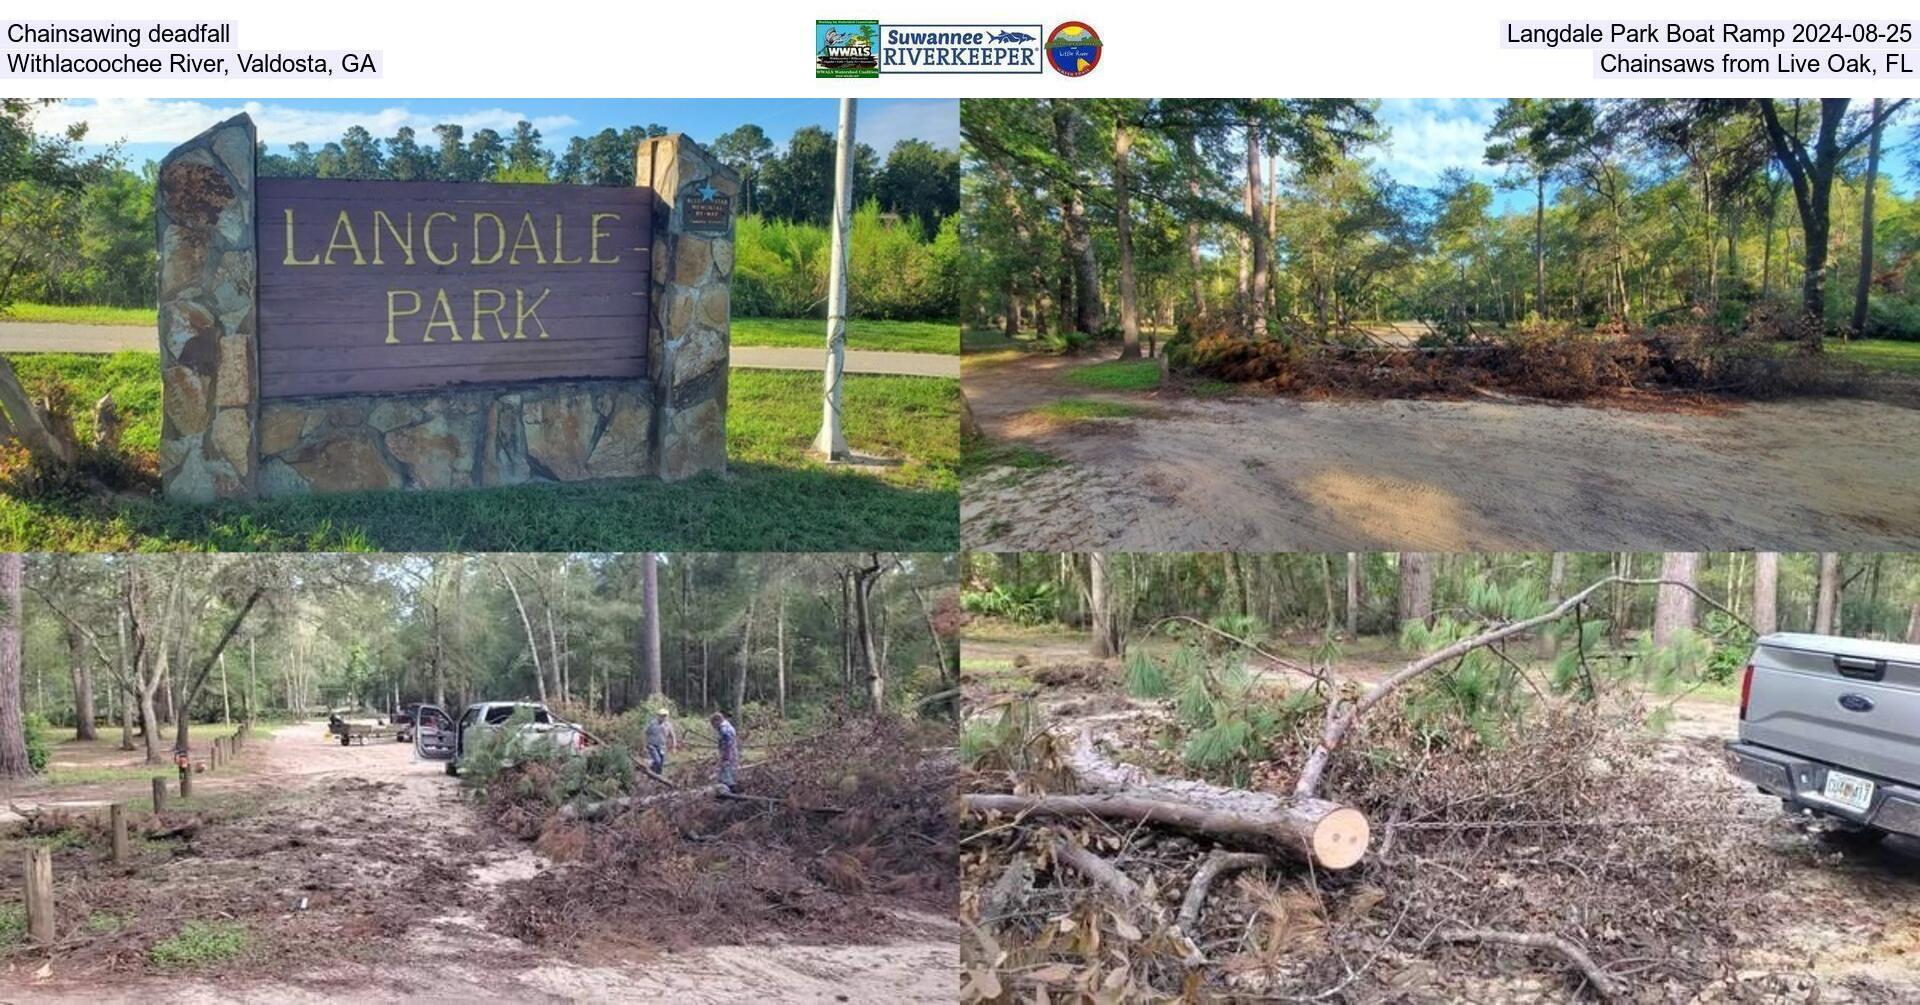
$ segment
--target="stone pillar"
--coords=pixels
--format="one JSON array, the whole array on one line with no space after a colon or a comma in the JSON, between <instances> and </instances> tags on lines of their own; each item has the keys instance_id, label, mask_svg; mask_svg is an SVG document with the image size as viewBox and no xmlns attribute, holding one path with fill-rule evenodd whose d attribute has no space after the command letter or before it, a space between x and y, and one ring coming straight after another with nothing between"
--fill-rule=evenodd
<instances>
[{"instance_id":1,"label":"stone pillar","mask_svg":"<svg viewBox=\"0 0 1920 1005\"><path fill-rule=\"evenodd\" d=\"M256 129L244 113L219 124L170 152L159 168L155 199L159 271L158 281L159 343L164 399L160 463L164 493L171 500L197 502L252 496L256 478L256 428L258 416L255 218Z\"/></svg>"},{"instance_id":2,"label":"stone pillar","mask_svg":"<svg viewBox=\"0 0 1920 1005\"><path fill-rule=\"evenodd\" d=\"M734 264L734 225L731 209L741 190L738 175L682 133L641 140L636 156L636 184L651 187L655 193L649 371L655 390L655 454L658 477L671 482L707 472L724 473L727 457L725 423L730 339L730 285Z\"/></svg>"}]
</instances>

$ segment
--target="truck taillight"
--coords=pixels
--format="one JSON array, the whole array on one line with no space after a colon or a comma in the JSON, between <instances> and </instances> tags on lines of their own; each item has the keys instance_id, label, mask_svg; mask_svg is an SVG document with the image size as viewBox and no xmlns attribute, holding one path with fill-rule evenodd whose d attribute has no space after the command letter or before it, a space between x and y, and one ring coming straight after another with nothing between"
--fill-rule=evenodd
<instances>
[{"instance_id":1,"label":"truck taillight","mask_svg":"<svg viewBox=\"0 0 1920 1005\"><path fill-rule=\"evenodd\" d=\"M1742 677L1739 700L1739 719L1743 721L1747 718L1748 707L1754 669L1752 664L1748 664L1744 669Z\"/></svg>"}]
</instances>

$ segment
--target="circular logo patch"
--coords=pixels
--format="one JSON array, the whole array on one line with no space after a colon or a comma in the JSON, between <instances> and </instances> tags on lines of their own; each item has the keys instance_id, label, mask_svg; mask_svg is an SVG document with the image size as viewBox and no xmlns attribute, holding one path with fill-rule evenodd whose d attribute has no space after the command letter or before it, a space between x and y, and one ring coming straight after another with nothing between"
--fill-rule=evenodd
<instances>
[{"instance_id":1,"label":"circular logo patch","mask_svg":"<svg viewBox=\"0 0 1920 1005\"><path fill-rule=\"evenodd\" d=\"M1070 77L1080 77L1090 72L1099 64L1103 44L1091 25L1078 21L1068 21L1056 27L1049 35L1045 45L1048 61L1057 72Z\"/></svg>"}]
</instances>

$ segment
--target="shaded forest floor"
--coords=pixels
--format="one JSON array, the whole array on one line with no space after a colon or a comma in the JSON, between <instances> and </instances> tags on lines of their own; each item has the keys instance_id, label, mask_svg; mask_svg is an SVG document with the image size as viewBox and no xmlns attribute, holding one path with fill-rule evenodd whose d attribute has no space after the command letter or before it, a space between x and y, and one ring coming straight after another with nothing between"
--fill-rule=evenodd
<instances>
[{"instance_id":1,"label":"shaded forest floor","mask_svg":"<svg viewBox=\"0 0 1920 1005\"><path fill-rule=\"evenodd\" d=\"M1104 356L1065 357L1003 352L966 362L962 383L985 442L967 446L961 504L963 546L991 550L1451 550L1556 549L1712 550L1731 547L1885 549L1920 544L1920 511L1898 493L1862 492L1862 485L1905 485L1920 480L1920 457L1907 447L1920 436L1920 409L1883 400L1816 398L1741 403L1688 396L1645 395L1599 408L1490 394L1463 399L1303 400L1179 379L1129 391Z\"/></svg>"},{"instance_id":2,"label":"shaded forest floor","mask_svg":"<svg viewBox=\"0 0 1920 1005\"><path fill-rule=\"evenodd\" d=\"M574 917L570 926L601 937L565 947L521 941L504 918L543 906L529 901L557 865L538 849L487 823L438 764L414 761L410 746L389 741L341 748L318 723L301 723L247 745L238 764L197 778L194 799L155 818L132 793L134 782L94 795L128 799L133 811L133 865L117 868L105 857L101 818L71 808L44 816L0 840L0 997L53 1001L408 1001L417 999L547 1001L642 999L706 1002L785 999L823 1001L880 996L906 1001L950 1001L957 978L952 918L911 901L870 903L871 914L887 937L836 941L829 932L760 930L746 937L659 909L641 931ZM19 901L22 849L35 843L53 847L60 941L51 951L25 942ZM38 803L73 803L86 787L61 786L34 793Z\"/></svg>"},{"instance_id":3,"label":"shaded forest floor","mask_svg":"<svg viewBox=\"0 0 1920 1005\"><path fill-rule=\"evenodd\" d=\"M1407 758L1452 780L1445 792L1397 789L1393 805L1367 805L1361 793L1396 790L1354 759L1395 759L1379 746L1348 752L1349 768L1335 771L1326 794L1357 803L1374 821L1373 848L1359 867L1315 877L1296 867L1245 873L1216 885L1196 932L1210 962L1185 990L1343 1002L1461 1000L1517 1004L1585 1000L1567 963L1550 952L1443 943L1421 927L1434 917L1459 917L1488 927L1562 933L1626 986L1627 1001L1758 1002L1877 1002L1913 1001L1920 994L1920 843L1900 838L1871 849L1842 848L1817 839L1779 813L1778 802L1740 782L1723 765L1722 742L1736 733L1736 706L1724 697L1648 698L1666 710L1660 730L1636 729L1637 736L1555 732L1521 738L1509 758L1496 757L1462 771L1408 750ZM1027 943L1016 933L1026 912L1102 926L1108 909L1030 843L1044 824L971 821L963 831L962 922L983 927L1009 956L996 977L1001 991L1024 999L1043 984L1056 996L1089 982L1180 988L1182 970L1155 956L1165 948L1147 940L1087 940L1069 933ZM989 627L988 638L963 641L970 732L1001 721L1011 704L1027 701L1053 737L1087 728L1116 757L1167 775L1191 775L1169 747L1174 701L1130 698L1122 684L1122 669L1081 656L1083 638ZM1170 917L1212 843L1148 826L1060 822L1155 896ZM1439 820L1465 806L1467 818L1485 812L1488 796L1516 786L1536 791L1498 820L1552 814L1561 803L1586 803L1589 824L1450 833ZM1344 682L1376 679L1405 660L1382 646L1355 645L1332 674ZM1256 765L1249 787L1270 792L1289 783L1295 751ZM981 996L981 955L971 943L963 961L971 979L965 1001ZM1275 703L1283 698L1286 677L1263 674L1262 690ZM999 770L975 779L981 790L1003 791ZM1306 659L1306 648L1277 641L1280 655ZM1656 828L1630 826L1631 820L1672 821ZM1553 777L1565 772L1586 777L1583 785Z\"/></svg>"}]
</instances>

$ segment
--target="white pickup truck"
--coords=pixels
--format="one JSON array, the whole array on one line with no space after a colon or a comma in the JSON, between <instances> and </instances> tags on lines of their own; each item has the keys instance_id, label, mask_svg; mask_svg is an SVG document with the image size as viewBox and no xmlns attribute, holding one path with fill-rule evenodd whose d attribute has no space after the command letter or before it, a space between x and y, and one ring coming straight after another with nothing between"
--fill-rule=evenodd
<instances>
[{"instance_id":1,"label":"white pickup truck","mask_svg":"<svg viewBox=\"0 0 1920 1005\"><path fill-rule=\"evenodd\" d=\"M1782 632L1759 638L1741 682L1739 738L1726 744L1730 766L1737 775L1781 799L1788 812L1806 812L1828 819L1833 833L1861 841L1876 841L1890 833L1920 836L1920 645Z\"/></svg>"}]
</instances>

